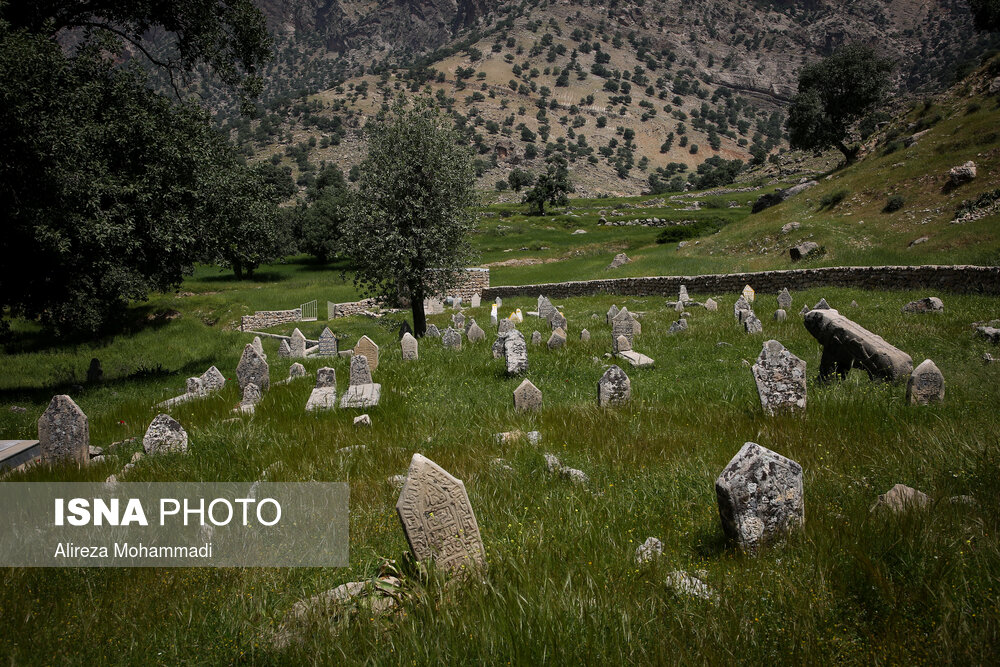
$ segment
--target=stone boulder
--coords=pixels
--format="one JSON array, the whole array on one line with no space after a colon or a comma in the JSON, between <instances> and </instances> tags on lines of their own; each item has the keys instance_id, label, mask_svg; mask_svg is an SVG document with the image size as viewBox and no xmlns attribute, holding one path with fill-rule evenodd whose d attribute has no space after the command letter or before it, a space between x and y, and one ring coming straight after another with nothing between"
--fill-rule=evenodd
<instances>
[{"instance_id":1,"label":"stone boulder","mask_svg":"<svg viewBox=\"0 0 1000 667\"><path fill-rule=\"evenodd\" d=\"M954 187L967 183L973 180L977 177L977 167L974 161L968 161L962 165L951 168L948 174L949 180L949 184Z\"/></svg>"},{"instance_id":2,"label":"stone boulder","mask_svg":"<svg viewBox=\"0 0 1000 667\"><path fill-rule=\"evenodd\" d=\"M901 312L906 313L916 313L943 312L944 308L942 300L936 297L927 297L910 302L903 306Z\"/></svg>"},{"instance_id":3,"label":"stone boulder","mask_svg":"<svg viewBox=\"0 0 1000 667\"><path fill-rule=\"evenodd\" d=\"M800 244L789 249L789 254L792 261L799 261L815 253L819 250L819 246L816 242L808 241Z\"/></svg>"},{"instance_id":4,"label":"stone boulder","mask_svg":"<svg viewBox=\"0 0 1000 667\"><path fill-rule=\"evenodd\" d=\"M616 269L632 261L625 253L618 253L613 259L608 268L611 269Z\"/></svg>"}]
</instances>

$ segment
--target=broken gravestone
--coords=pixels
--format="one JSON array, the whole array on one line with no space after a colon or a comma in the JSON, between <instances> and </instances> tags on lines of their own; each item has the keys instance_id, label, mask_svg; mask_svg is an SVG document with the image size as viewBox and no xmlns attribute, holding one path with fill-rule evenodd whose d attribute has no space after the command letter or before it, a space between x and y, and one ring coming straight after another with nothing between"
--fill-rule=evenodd
<instances>
[{"instance_id":1,"label":"broken gravestone","mask_svg":"<svg viewBox=\"0 0 1000 667\"><path fill-rule=\"evenodd\" d=\"M598 386L598 406L603 407L613 405L627 403L630 399L630 381L627 375L617 365L612 365L604 374L599 381Z\"/></svg>"},{"instance_id":2,"label":"broken gravestone","mask_svg":"<svg viewBox=\"0 0 1000 667\"><path fill-rule=\"evenodd\" d=\"M763 348L752 370L762 407L767 414L772 415L789 410L804 410L806 406L806 362L791 353L777 340L769 340L764 343Z\"/></svg>"},{"instance_id":3,"label":"broken gravestone","mask_svg":"<svg viewBox=\"0 0 1000 667\"><path fill-rule=\"evenodd\" d=\"M352 386L372 383L372 375L370 366L365 356L355 354L350 361L350 366L349 385Z\"/></svg>"},{"instance_id":4,"label":"broken gravestone","mask_svg":"<svg viewBox=\"0 0 1000 667\"><path fill-rule=\"evenodd\" d=\"M47 408L37 422L39 449L42 458L47 464L65 461L75 461L80 467L89 463L89 422L86 415L68 395L56 395L51 400Z\"/></svg>"},{"instance_id":5,"label":"broken gravestone","mask_svg":"<svg viewBox=\"0 0 1000 667\"><path fill-rule=\"evenodd\" d=\"M840 314L834 309L811 310L805 315L804 322L806 328L823 347L819 374L821 379L827 379L835 371L845 379L852 367L860 367L867 371L871 379L881 379L893 382L900 382L909 376L913 368L911 357L883 339Z\"/></svg>"},{"instance_id":6,"label":"broken gravestone","mask_svg":"<svg viewBox=\"0 0 1000 667\"><path fill-rule=\"evenodd\" d=\"M927 359L915 368L907 381L906 397L907 403L917 405L925 405L935 402L943 401L945 393L944 378L941 372L931 359Z\"/></svg>"},{"instance_id":7,"label":"broken gravestone","mask_svg":"<svg viewBox=\"0 0 1000 667\"><path fill-rule=\"evenodd\" d=\"M294 358L304 358L306 355L306 341L305 337L299 329L295 328L291 335L289 344L290 348L290 356Z\"/></svg>"},{"instance_id":8,"label":"broken gravestone","mask_svg":"<svg viewBox=\"0 0 1000 667\"><path fill-rule=\"evenodd\" d=\"M940 312L944 311L943 303L940 298L934 297L927 297L910 302L902 307L902 313L917 313Z\"/></svg>"},{"instance_id":9,"label":"broken gravestone","mask_svg":"<svg viewBox=\"0 0 1000 667\"><path fill-rule=\"evenodd\" d=\"M565 346L566 342L566 333L560 328L556 328L552 333L547 343L547 346L549 350L559 349Z\"/></svg>"},{"instance_id":10,"label":"broken gravestone","mask_svg":"<svg viewBox=\"0 0 1000 667\"><path fill-rule=\"evenodd\" d=\"M517 411L540 411L542 406L542 392L526 378L515 390L513 394L514 406Z\"/></svg>"}]
</instances>

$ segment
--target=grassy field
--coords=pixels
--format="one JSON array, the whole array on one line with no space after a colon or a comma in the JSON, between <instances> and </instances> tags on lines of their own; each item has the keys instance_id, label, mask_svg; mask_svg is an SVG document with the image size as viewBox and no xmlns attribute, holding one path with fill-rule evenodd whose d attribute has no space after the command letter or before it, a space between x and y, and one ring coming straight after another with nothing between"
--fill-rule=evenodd
<instances>
[{"instance_id":1,"label":"grassy field","mask_svg":"<svg viewBox=\"0 0 1000 667\"><path fill-rule=\"evenodd\" d=\"M617 299L617 304L644 314L636 349L657 359L655 369L625 369L632 379L633 401L620 409L597 409L595 396L611 337L603 318L612 297L565 299L571 343L558 353L529 347L529 377L544 394L544 410L536 415L515 414L510 394L521 380L506 378L485 342L448 352L435 340L423 340L419 362L402 363L395 332L399 319L346 318L332 324L347 346L365 332L383 347L375 380L383 384L383 404L371 410L372 429L354 429L355 410L305 414L311 378L272 388L253 416L226 422L240 396L233 381L218 395L171 410L191 435L191 453L144 459L128 481L253 481L276 460L285 463L273 481L349 481L351 489L351 566L343 569L7 569L0 576L0 612L7 625L0 655L8 664L266 664L343 662L348 664L682 662L989 663L1000 648L1000 470L997 368L978 361L992 347L976 338L969 323L998 316L1000 299L944 294L944 315L902 315L899 306L924 294L828 290L795 293L793 311L822 297L920 361L932 357L947 378L946 403L922 408L905 405L903 387L873 384L857 372L845 383L824 387L815 382L820 349L796 317L774 324L775 294L758 297L765 336L746 336L731 315L735 294L709 295L721 302L717 314L695 308L686 334L664 335L675 314L658 298ZM92 443L101 446L141 434L157 412L151 405L182 390L185 378L215 363L230 381L247 335L225 330L225 319L243 309L286 306L316 292L349 294L348 287L306 264L293 263L264 270L258 283L238 284L202 270L175 295L157 298L121 334L85 347L54 347L25 325L0 361L0 431L6 437L34 437L35 422L53 393L69 391L90 417ZM465 481L485 542L489 567L482 577L458 586L407 578L405 603L390 616L358 615L331 626L321 619L286 649L272 646L272 633L295 602L346 582L374 576L385 559L398 560L407 548L393 508L398 492L386 478L404 473L414 451L423 453ZM755 557L744 556L723 542L713 480L745 441L755 441L803 464L807 521L803 532ZM805 415L768 418L762 414L749 368L765 339L774 337L809 364L809 400ZM900 481L941 501L927 511L900 517L868 513L877 496ZM100 480L120 470L140 444L113 448L106 461L83 470L34 470L5 480ZM718 597L713 603L675 594L666 582L672 570L699 571ZM583 487L547 473L541 454L553 453L591 478ZM652 565L636 566L634 551L649 535L663 540L664 556ZM541 431L542 443L496 443L492 434L515 429ZM91 356L102 358L107 380L96 387L81 382ZM285 377L289 365L267 341L272 380ZM306 360L309 372L331 362L346 385L347 361ZM955 494L975 497L973 506L947 504ZM534 300L510 299L503 308L532 308ZM488 326L488 308L466 312ZM520 328L527 334L543 324L529 317ZM589 344L577 340L584 326L593 333ZM325 323L302 326L311 338ZM430 318L443 328L450 314ZM170 310L181 316L147 318Z\"/></svg>"}]
</instances>

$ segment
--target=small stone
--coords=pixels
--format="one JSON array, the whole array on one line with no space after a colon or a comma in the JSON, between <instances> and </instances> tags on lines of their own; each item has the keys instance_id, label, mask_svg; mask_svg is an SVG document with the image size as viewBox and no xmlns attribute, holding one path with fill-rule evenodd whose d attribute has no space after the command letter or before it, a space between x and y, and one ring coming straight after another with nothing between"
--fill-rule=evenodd
<instances>
[{"instance_id":1,"label":"small stone","mask_svg":"<svg viewBox=\"0 0 1000 667\"><path fill-rule=\"evenodd\" d=\"M951 168L948 174L950 183L953 187L958 186L971 181L975 179L977 175L977 167L974 161L968 161L962 165Z\"/></svg>"},{"instance_id":2,"label":"small stone","mask_svg":"<svg viewBox=\"0 0 1000 667\"><path fill-rule=\"evenodd\" d=\"M175 453L185 453L188 448L188 435L182 426L175 420L167 414L160 414L152 421L143 438L143 449L148 454Z\"/></svg>"},{"instance_id":3,"label":"small stone","mask_svg":"<svg viewBox=\"0 0 1000 667\"><path fill-rule=\"evenodd\" d=\"M944 311L943 303L940 298L934 297L927 297L910 302L902 307L902 313L917 313L940 312Z\"/></svg>"},{"instance_id":4,"label":"small stone","mask_svg":"<svg viewBox=\"0 0 1000 667\"><path fill-rule=\"evenodd\" d=\"M566 334L561 328L557 328L552 333L547 343L548 350L555 350L564 347L566 343Z\"/></svg>"},{"instance_id":5,"label":"small stone","mask_svg":"<svg viewBox=\"0 0 1000 667\"><path fill-rule=\"evenodd\" d=\"M884 508L896 513L900 513L915 509L922 509L927 507L932 503L932 499L925 494L913 488L903 484L895 484L888 492L881 494L871 508L872 512Z\"/></svg>"},{"instance_id":6,"label":"small stone","mask_svg":"<svg viewBox=\"0 0 1000 667\"><path fill-rule=\"evenodd\" d=\"M632 261L625 253L618 253L614 258L608 268L611 269L616 269Z\"/></svg>"},{"instance_id":7,"label":"small stone","mask_svg":"<svg viewBox=\"0 0 1000 667\"><path fill-rule=\"evenodd\" d=\"M662 543L658 538L652 537L648 537L645 542L636 549L635 558L636 562L640 564L649 562L661 556L663 548Z\"/></svg>"},{"instance_id":8,"label":"small stone","mask_svg":"<svg viewBox=\"0 0 1000 667\"><path fill-rule=\"evenodd\" d=\"M920 244L927 242L929 239L929 237L924 236L916 239L912 241L908 244L908 247L913 247Z\"/></svg>"},{"instance_id":9,"label":"small stone","mask_svg":"<svg viewBox=\"0 0 1000 667\"><path fill-rule=\"evenodd\" d=\"M589 342L591 337L590 332L586 329L582 329L580 333L580 342Z\"/></svg>"},{"instance_id":10,"label":"small stone","mask_svg":"<svg viewBox=\"0 0 1000 667\"><path fill-rule=\"evenodd\" d=\"M819 249L819 245L816 243L809 240L789 249L789 255L792 261L799 261L806 258L811 255L817 253Z\"/></svg>"},{"instance_id":11,"label":"small stone","mask_svg":"<svg viewBox=\"0 0 1000 667\"><path fill-rule=\"evenodd\" d=\"M906 399L909 404L916 405L925 405L936 402L943 402L945 393L945 385L943 375L931 359L927 359L915 368L907 381Z\"/></svg>"},{"instance_id":12,"label":"small stone","mask_svg":"<svg viewBox=\"0 0 1000 667\"><path fill-rule=\"evenodd\" d=\"M631 344L629 340L623 335L616 338L616 347L619 354L624 352L631 351Z\"/></svg>"},{"instance_id":13,"label":"small stone","mask_svg":"<svg viewBox=\"0 0 1000 667\"><path fill-rule=\"evenodd\" d=\"M542 337L540 332L536 330L532 332L531 339L531 345L540 345L542 342Z\"/></svg>"},{"instance_id":14,"label":"small stone","mask_svg":"<svg viewBox=\"0 0 1000 667\"><path fill-rule=\"evenodd\" d=\"M688 324L686 320L682 318L672 323L668 329L667 334L673 334L685 331L688 329Z\"/></svg>"},{"instance_id":15,"label":"small stone","mask_svg":"<svg viewBox=\"0 0 1000 667\"><path fill-rule=\"evenodd\" d=\"M704 306L707 311L712 312L716 312L718 309L718 305L716 301L710 298L705 301Z\"/></svg>"},{"instance_id":16,"label":"small stone","mask_svg":"<svg viewBox=\"0 0 1000 667\"><path fill-rule=\"evenodd\" d=\"M781 231L782 234L787 234L797 230L801 228L801 224L798 222L789 222L782 226Z\"/></svg>"},{"instance_id":17,"label":"small stone","mask_svg":"<svg viewBox=\"0 0 1000 667\"><path fill-rule=\"evenodd\" d=\"M700 579L689 574L683 571L675 571L668 574L666 578L666 584L670 588L677 594L686 596L699 598L705 600L713 600L716 596L711 589Z\"/></svg>"},{"instance_id":18,"label":"small stone","mask_svg":"<svg viewBox=\"0 0 1000 667\"><path fill-rule=\"evenodd\" d=\"M359 416L354 418L353 423L355 427L372 427L372 420L368 414L363 414Z\"/></svg>"}]
</instances>

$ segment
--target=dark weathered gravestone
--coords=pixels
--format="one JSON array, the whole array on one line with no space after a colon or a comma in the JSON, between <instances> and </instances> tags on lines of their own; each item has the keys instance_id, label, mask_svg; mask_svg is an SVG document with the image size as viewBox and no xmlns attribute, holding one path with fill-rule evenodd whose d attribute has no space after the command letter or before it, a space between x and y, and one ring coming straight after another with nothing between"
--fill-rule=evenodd
<instances>
[{"instance_id":1,"label":"dark weathered gravestone","mask_svg":"<svg viewBox=\"0 0 1000 667\"><path fill-rule=\"evenodd\" d=\"M364 355L355 354L351 359L350 366L349 385L352 386L371 383L372 379L371 369L367 359Z\"/></svg>"},{"instance_id":2,"label":"dark weathered gravestone","mask_svg":"<svg viewBox=\"0 0 1000 667\"><path fill-rule=\"evenodd\" d=\"M779 307L780 308L786 311L790 309L792 304L792 298L786 287L785 289L784 287L778 295L777 299Z\"/></svg>"},{"instance_id":3,"label":"dark weathered gravestone","mask_svg":"<svg viewBox=\"0 0 1000 667\"><path fill-rule=\"evenodd\" d=\"M92 358L87 373L87 383L92 384L101 382L103 378L103 371L100 360L97 358Z\"/></svg>"},{"instance_id":4,"label":"dark weathered gravestone","mask_svg":"<svg viewBox=\"0 0 1000 667\"><path fill-rule=\"evenodd\" d=\"M461 350L462 346L462 338L460 332L450 327L442 334L442 343L445 348L456 350Z\"/></svg>"},{"instance_id":5,"label":"dark weathered gravestone","mask_svg":"<svg viewBox=\"0 0 1000 667\"><path fill-rule=\"evenodd\" d=\"M316 388L336 388L336 375L335 368L325 367L317 370L316 381Z\"/></svg>"},{"instance_id":6,"label":"dark weathered gravestone","mask_svg":"<svg viewBox=\"0 0 1000 667\"><path fill-rule=\"evenodd\" d=\"M911 357L873 333L832 309L817 309L806 314L804 320L805 327L823 347L819 373L821 379L826 379L835 371L845 379L852 367L860 367L867 371L872 379L880 379L896 382L902 381L909 376L913 368Z\"/></svg>"},{"instance_id":7,"label":"dark weathered gravestone","mask_svg":"<svg viewBox=\"0 0 1000 667\"><path fill-rule=\"evenodd\" d=\"M906 397L908 403L918 405L926 405L931 403L944 401L945 384L943 375L931 359L927 359L916 367L908 379Z\"/></svg>"},{"instance_id":8,"label":"dark weathered gravestone","mask_svg":"<svg viewBox=\"0 0 1000 667\"><path fill-rule=\"evenodd\" d=\"M43 460L48 463L55 463L63 461L74 461L81 466L89 463L89 422L86 415L68 395L56 395L51 400L49 405L37 422L39 446L39 452Z\"/></svg>"},{"instance_id":9,"label":"dark weathered gravestone","mask_svg":"<svg viewBox=\"0 0 1000 667\"><path fill-rule=\"evenodd\" d=\"M425 335L426 337L439 338L441 335L439 328L433 324L429 324L426 329Z\"/></svg>"},{"instance_id":10,"label":"dark weathered gravestone","mask_svg":"<svg viewBox=\"0 0 1000 667\"><path fill-rule=\"evenodd\" d=\"M598 384L598 405L602 407L625 403L630 400L631 392L630 378L617 366L613 364L603 375Z\"/></svg>"},{"instance_id":11,"label":"dark weathered gravestone","mask_svg":"<svg viewBox=\"0 0 1000 667\"><path fill-rule=\"evenodd\" d=\"M206 393L211 393L219 390L224 387L226 382L225 378L217 368L213 365L200 377L201 383L202 391Z\"/></svg>"},{"instance_id":12,"label":"dark weathered gravestone","mask_svg":"<svg viewBox=\"0 0 1000 667\"><path fill-rule=\"evenodd\" d=\"M545 297L540 295L537 300L537 308L538 316L543 319L548 320L552 314L556 310L552 303Z\"/></svg>"}]
</instances>

